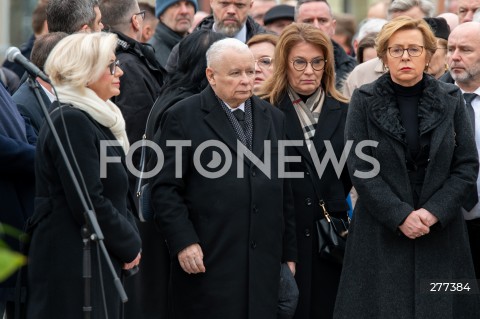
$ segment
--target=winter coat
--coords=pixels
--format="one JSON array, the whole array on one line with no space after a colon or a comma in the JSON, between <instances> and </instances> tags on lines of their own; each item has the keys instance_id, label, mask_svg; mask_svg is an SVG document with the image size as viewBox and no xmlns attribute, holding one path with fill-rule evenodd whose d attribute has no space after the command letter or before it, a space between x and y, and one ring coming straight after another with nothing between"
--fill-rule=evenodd
<instances>
[{"instance_id":1,"label":"winter coat","mask_svg":"<svg viewBox=\"0 0 480 319\"><path fill-rule=\"evenodd\" d=\"M290 170L294 172L304 172L303 178L291 178L296 221L296 229L298 248L298 261L295 278L300 292L295 318L302 319L312 318L319 319L332 317L335 300L341 273L341 266L321 259L318 252L318 237L315 226L315 221L324 218L319 205L320 200L324 201L327 209L332 216L347 219L348 204L346 198L351 187L351 183L346 164L341 173L340 179L337 175L332 164L327 165L320 179L304 140L304 134L296 112L288 95L284 95L277 106L286 115L286 134L288 140L303 141L303 145L287 148L288 156L299 156L302 161L290 163ZM325 141L329 141L338 160L344 149L344 130L348 106L327 95L324 102L316 128L313 144L320 161L324 159L326 152ZM315 191L316 186L321 197Z\"/></svg>"},{"instance_id":2,"label":"winter coat","mask_svg":"<svg viewBox=\"0 0 480 319\"><path fill-rule=\"evenodd\" d=\"M29 252L28 275L27 319L83 318L82 307L84 303L84 283L82 278L83 250L81 228L86 222L85 212L55 140L49 128L45 125L40 132L37 148L35 169L36 184L35 210L32 220L36 225L33 231ZM109 162L106 166L106 178L101 178L101 140L116 140L111 131L94 120L84 112L66 105L62 110L67 130L63 124L59 109L53 112L52 119L70 161L75 157L104 238L104 242L116 273L120 277L123 264L134 260L141 249L141 241L132 214L127 208L128 182L125 164ZM111 272L103 256L100 256L102 268L99 268L96 257L99 248L95 243L91 243L92 276L91 285L92 318L104 318L100 281L100 271L102 275L108 313L110 318L119 318L121 301L114 284ZM110 157L119 157L124 163L125 155L121 147L106 147L106 155ZM74 153L66 145L67 134ZM72 163L78 179L78 172Z\"/></svg>"},{"instance_id":3,"label":"winter coat","mask_svg":"<svg viewBox=\"0 0 480 319\"><path fill-rule=\"evenodd\" d=\"M246 319L276 319L277 313L281 261L296 261L295 221L288 180L278 177L278 140L284 137L284 117L281 112L256 97L252 97L253 127L253 154L263 161L265 140L271 141L271 179L257 167L243 160L243 178L237 177L237 140L234 129L210 86L202 92L181 101L166 111L162 119L160 139L155 141L163 149L165 160L162 170L152 181L152 201L157 223L166 239L172 259L171 280L171 294L174 314L173 318ZM194 165L193 153L202 143L210 140L221 141L232 155L232 166L220 178L210 178L202 175ZM199 243L203 251L206 273L188 275L180 266L177 255L181 250L195 243ZM193 147L182 147L182 161L176 161L175 148L166 146L166 141L189 140ZM205 169L214 155L208 147L198 159ZM175 165L180 165L183 177L175 178Z\"/></svg>"},{"instance_id":4,"label":"winter coat","mask_svg":"<svg viewBox=\"0 0 480 319\"><path fill-rule=\"evenodd\" d=\"M480 295L466 294L431 293L429 282L438 281L454 282L475 277L469 247L466 227L461 210L462 203L477 180L478 160L474 137L460 90L455 86L438 81L424 73L424 89L418 104L418 112L420 141L427 139L429 152L424 181L418 200L418 206L427 210L438 218L438 222L430 228L430 233L413 240L406 237L398 228L415 208L409 174L415 173L416 166L406 166L406 139L389 72L374 82L363 86L354 91L350 104L346 127L346 140L353 140L352 150L363 141L371 140L378 144L374 147L363 147L361 157L352 153L347 161L354 186L359 196L352 219L340 285L335 308L334 318L403 318L407 319L452 318L472 319L480 317ZM380 164L378 174L373 173L372 157ZM373 176L361 176L362 171Z\"/></svg>"}]
</instances>

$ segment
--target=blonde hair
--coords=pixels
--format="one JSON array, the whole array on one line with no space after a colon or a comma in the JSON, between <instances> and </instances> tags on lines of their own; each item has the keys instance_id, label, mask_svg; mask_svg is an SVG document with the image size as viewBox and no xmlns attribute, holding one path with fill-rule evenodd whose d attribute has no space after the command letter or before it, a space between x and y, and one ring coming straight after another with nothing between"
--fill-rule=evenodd
<instances>
[{"instance_id":1,"label":"blonde hair","mask_svg":"<svg viewBox=\"0 0 480 319\"><path fill-rule=\"evenodd\" d=\"M405 16L400 16L385 24L379 33L376 39L376 48L378 57L385 63L385 58L387 53L389 40L397 31L406 30L418 30L422 33L424 44L424 48L426 52L427 61L429 61L437 49L436 42L436 38L427 22L422 19L415 19Z\"/></svg>"},{"instance_id":2,"label":"blonde hair","mask_svg":"<svg viewBox=\"0 0 480 319\"><path fill-rule=\"evenodd\" d=\"M54 85L67 85L76 88L85 88L88 82L94 82L101 77L111 60L111 54L114 53L117 45L117 35L103 32L87 33L82 32L67 36L56 45L49 55L45 64L45 71L49 76Z\"/></svg>"},{"instance_id":3,"label":"blonde hair","mask_svg":"<svg viewBox=\"0 0 480 319\"><path fill-rule=\"evenodd\" d=\"M327 61L325 65L323 75L321 81L321 85L327 94L342 102L348 101L335 87L335 76L333 47L328 36L322 31L309 24L298 23L293 23L285 28L282 33L277 44L275 51L274 71L271 77L265 82L259 95L261 98L265 98L269 100L271 104L277 104L282 96L287 91L288 83L287 73L290 61L288 60L288 56L295 45L304 42L311 44L319 48L323 53Z\"/></svg>"},{"instance_id":4,"label":"blonde hair","mask_svg":"<svg viewBox=\"0 0 480 319\"><path fill-rule=\"evenodd\" d=\"M271 44L275 47L277 45L279 37L277 36L279 35L271 34L258 34L254 36L246 43L249 47L253 45L266 42Z\"/></svg>"}]
</instances>

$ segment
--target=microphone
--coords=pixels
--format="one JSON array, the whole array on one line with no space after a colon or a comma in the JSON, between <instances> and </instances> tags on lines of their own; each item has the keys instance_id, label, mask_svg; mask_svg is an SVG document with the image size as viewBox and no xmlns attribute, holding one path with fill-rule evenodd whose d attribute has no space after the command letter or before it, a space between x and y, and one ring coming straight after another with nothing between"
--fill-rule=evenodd
<instances>
[{"instance_id":1,"label":"microphone","mask_svg":"<svg viewBox=\"0 0 480 319\"><path fill-rule=\"evenodd\" d=\"M29 74L35 78L40 77L44 82L50 83L50 80L48 76L29 60L21 54L20 50L16 47L9 47L6 52L6 56L7 60L13 63L16 63L22 66Z\"/></svg>"}]
</instances>

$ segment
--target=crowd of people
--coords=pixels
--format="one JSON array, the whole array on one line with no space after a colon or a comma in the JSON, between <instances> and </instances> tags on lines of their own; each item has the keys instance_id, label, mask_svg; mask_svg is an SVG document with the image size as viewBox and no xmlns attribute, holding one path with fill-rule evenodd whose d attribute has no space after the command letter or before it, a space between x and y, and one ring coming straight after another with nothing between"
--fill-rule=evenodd
<instances>
[{"instance_id":1,"label":"crowd of people","mask_svg":"<svg viewBox=\"0 0 480 319\"><path fill-rule=\"evenodd\" d=\"M6 61L0 73L0 196L5 204L0 214L0 222L24 230L28 238L3 237L10 247L27 255L28 263L0 285L0 316L7 318L102 318L221 319L480 318L480 206L479 202L480 96L480 0L451 0L441 13L430 0L381 0L371 5L366 18L357 25L351 15L333 11L328 1L211 0L208 10L195 0L156 0L155 6L131 0L41 0L33 13L33 35L21 48L21 52L51 80L25 73L23 67ZM338 220L349 229L342 261L325 257L319 220ZM148 177L141 193L138 172ZM144 210L151 210L153 217L147 219Z\"/></svg>"}]
</instances>

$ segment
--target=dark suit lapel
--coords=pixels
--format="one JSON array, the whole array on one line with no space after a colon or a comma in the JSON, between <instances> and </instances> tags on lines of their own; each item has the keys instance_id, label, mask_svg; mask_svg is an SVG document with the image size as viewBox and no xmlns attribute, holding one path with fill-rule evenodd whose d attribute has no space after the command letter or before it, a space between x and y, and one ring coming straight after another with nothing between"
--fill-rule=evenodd
<instances>
[{"instance_id":1,"label":"dark suit lapel","mask_svg":"<svg viewBox=\"0 0 480 319\"><path fill-rule=\"evenodd\" d=\"M237 145L237 139L234 130L225 113L223 109L210 86L208 86L205 90L201 92L201 107L206 113L204 120L218 136L220 141L222 141L236 153Z\"/></svg>"},{"instance_id":2,"label":"dark suit lapel","mask_svg":"<svg viewBox=\"0 0 480 319\"><path fill-rule=\"evenodd\" d=\"M260 101L255 97L252 96L252 104L253 126L253 139L252 143L253 153L259 158L263 155L264 149L264 141L268 139L268 136L270 129L272 119L267 115L265 106L261 105Z\"/></svg>"},{"instance_id":3,"label":"dark suit lapel","mask_svg":"<svg viewBox=\"0 0 480 319\"><path fill-rule=\"evenodd\" d=\"M283 98L278 105L279 109L283 111L286 117L286 135L288 140L299 141L303 142L301 146L294 146L296 150L300 153L303 158L307 160L310 164L314 164L313 163L311 156L306 145L303 130L300 121L292 103L289 98L286 93Z\"/></svg>"},{"instance_id":4,"label":"dark suit lapel","mask_svg":"<svg viewBox=\"0 0 480 319\"><path fill-rule=\"evenodd\" d=\"M317 154L323 152L325 145L324 141L329 140L334 133L342 118L342 110L338 101L327 95L325 99L319 119L316 128L315 134L313 140Z\"/></svg>"}]
</instances>

